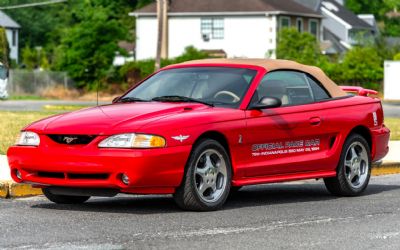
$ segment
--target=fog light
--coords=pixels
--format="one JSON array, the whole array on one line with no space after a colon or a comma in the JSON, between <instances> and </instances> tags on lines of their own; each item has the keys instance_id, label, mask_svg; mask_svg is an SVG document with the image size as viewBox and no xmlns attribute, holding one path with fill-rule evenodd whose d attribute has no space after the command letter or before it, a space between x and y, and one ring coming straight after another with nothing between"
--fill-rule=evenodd
<instances>
[{"instance_id":1,"label":"fog light","mask_svg":"<svg viewBox=\"0 0 400 250\"><path fill-rule=\"evenodd\" d=\"M16 170L15 173L16 177L21 180L22 179L22 175L20 171L18 170Z\"/></svg>"},{"instance_id":2,"label":"fog light","mask_svg":"<svg viewBox=\"0 0 400 250\"><path fill-rule=\"evenodd\" d=\"M125 185L129 185L129 178L126 174L122 174L121 176L121 180Z\"/></svg>"}]
</instances>

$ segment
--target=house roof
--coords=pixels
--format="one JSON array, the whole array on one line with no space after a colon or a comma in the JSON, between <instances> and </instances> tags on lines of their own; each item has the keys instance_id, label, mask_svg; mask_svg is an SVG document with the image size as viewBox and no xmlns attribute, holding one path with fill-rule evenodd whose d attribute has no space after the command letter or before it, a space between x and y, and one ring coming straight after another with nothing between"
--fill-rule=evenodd
<instances>
[{"instance_id":1,"label":"house roof","mask_svg":"<svg viewBox=\"0 0 400 250\"><path fill-rule=\"evenodd\" d=\"M16 22L10 17L2 11L0 11L0 26L7 28L20 28L20 25Z\"/></svg>"},{"instance_id":2,"label":"house roof","mask_svg":"<svg viewBox=\"0 0 400 250\"><path fill-rule=\"evenodd\" d=\"M319 11L321 3L321 0L293 0L303 5L304 6L305 6L316 11Z\"/></svg>"},{"instance_id":3,"label":"house roof","mask_svg":"<svg viewBox=\"0 0 400 250\"><path fill-rule=\"evenodd\" d=\"M319 13L300 4L299 4L292 0L234 0L236 1L228 0L170 0L169 14L180 13L252 13L281 12L285 13L308 16L322 17ZM154 2L134 12L137 15L156 14L156 3Z\"/></svg>"},{"instance_id":4,"label":"house roof","mask_svg":"<svg viewBox=\"0 0 400 250\"><path fill-rule=\"evenodd\" d=\"M335 15L354 28L369 29L373 29L373 27L368 24L368 23L361 19L355 14L346 8L342 5L338 3L334 0L323 0L321 3L321 8L324 8Z\"/></svg>"},{"instance_id":5,"label":"house roof","mask_svg":"<svg viewBox=\"0 0 400 250\"><path fill-rule=\"evenodd\" d=\"M284 69L289 70L297 70L308 73L317 79L326 89L332 97L337 97L346 96L347 94L327 76L325 74L320 68L313 66L304 65L293 61L286 60L264 59L203 59L201 60L196 60L184 62L180 64L185 66L196 65L203 65L207 64L216 65L225 65L229 64L236 65L249 65L258 66L264 68L268 71L280 70Z\"/></svg>"}]
</instances>

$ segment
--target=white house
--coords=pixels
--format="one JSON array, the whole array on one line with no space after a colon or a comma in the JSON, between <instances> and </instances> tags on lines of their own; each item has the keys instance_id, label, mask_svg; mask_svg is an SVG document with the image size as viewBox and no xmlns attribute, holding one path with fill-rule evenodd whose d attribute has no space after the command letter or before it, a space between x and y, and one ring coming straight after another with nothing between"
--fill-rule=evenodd
<instances>
[{"instance_id":1,"label":"white house","mask_svg":"<svg viewBox=\"0 0 400 250\"><path fill-rule=\"evenodd\" d=\"M6 34L9 45L10 51L10 58L18 63L18 55L19 51L18 41L20 25L3 12L1 10L0 13L0 26L5 28L6 30Z\"/></svg>"},{"instance_id":2,"label":"white house","mask_svg":"<svg viewBox=\"0 0 400 250\"><path fill-rule=\"evenodd\" d=\"M333 54L345 52L353 46L359 43L373 38L379 31L374 16L370 14L358 15L355 14L349 10L344 6L344 0L294 0L297 2L323 15L322 26L323 32L322 41L330 41L330 46L327 47L325 53L333 53Z\"/></svg>"},{"instance_id":3,"label":"white house","mask_svg":"<svg viewBox=\"0 0 400 250\"><path fill-rule=\"evenodd\" d=\"M227 57L268 58L274 58L277 44L277 32L283 27L293 26L302 32L309 32L320 38L322 34L321 25L321 14L292 0L212 0L170 0L168 10L167 35L167 57L171 58L182 54L186 46L193 46L198 49L212 51L224 51ZM157 30L156 3L152 3L132 13L136 18L136 60L155 58L157 43Z\"/></svg>"}]
</instances>

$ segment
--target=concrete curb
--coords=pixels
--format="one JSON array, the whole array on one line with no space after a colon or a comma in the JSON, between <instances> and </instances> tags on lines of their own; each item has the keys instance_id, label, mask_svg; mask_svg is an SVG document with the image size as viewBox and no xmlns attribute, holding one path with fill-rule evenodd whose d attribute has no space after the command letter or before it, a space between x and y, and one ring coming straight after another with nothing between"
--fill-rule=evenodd
<instances>
[{"instance_id":1,"label":"concrete curb","mask_svg":"<svg viewBox=\"0 0 400 250\"><path fill-rule=\"evenodd\" d=\"M31 184L16 183L12 181L0 181L0 198L17 198L33 196L39 195L43 194L41 188L33 188ZM373 165L371 171L372 176L377 176L395 174L400 174L400 162L387 162L389 163L384 163L380 165Z\"/></svg>"},{"instance_id":2,"label":"concrete curb","mask_svg":"<svg viewBox=\"0 0 400 250\"><path fill-rule=\"evenodd\" d=\"M380 165L373 165L371 170L371 174L374 176L386 175L393 174L400 174L400 162L386 162Z\"/></svg>"},{"instance_id":3,"label":"concrete curb","mask_svg":"<svg viewBox=\"0 0 400 250\"><path fill-rule=\"evenodd\" d=\"M42 194L42 190L39 188L33 188L31 184L16 183L12 181L0 181L0 198L16 198L33 196L40 195Z\"/></svg>"}]
</instances>

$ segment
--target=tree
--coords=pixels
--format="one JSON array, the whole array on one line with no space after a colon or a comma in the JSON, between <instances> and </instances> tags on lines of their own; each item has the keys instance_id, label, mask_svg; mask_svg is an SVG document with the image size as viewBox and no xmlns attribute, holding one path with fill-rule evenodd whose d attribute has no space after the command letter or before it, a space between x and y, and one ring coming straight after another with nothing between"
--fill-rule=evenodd
<instances>
[{"instance_id":1,"label":"tree","mask_svg":"<svg viewBox=\"0 0 400 250\"><path fill-rule=\"evenodd\" d=\"M127 27L121 24L119 20L115 18L114 7L116 7L116 3L105 4L105 2L115 2L110 0L105 0L89 1L81 2L81 8L75 12L76 24L70 28L65 30L65 34L56 50L57 55L55 56L56 64L56 68L63 70L67 70L70 76L77 81L79 87L86 87L90 89L94 87L96 82L100 81L106 76L107 70L111 67L115 52L119 50L117 43L121 40L127 39L129 35Z\"/></svg>"},{"instance_id":2,"label":"tree","mask_svg":"<svg viewBox=\"0 0 400 250\"><path fill-rule=\"evenodd\" d=\"M380 20L381 20L387 10L387 6L385 5L384 0L372 0L374 1L368 0L345 0L345 5L348 9L357 14L374 14L374 16Z\"/></svg>"},{"instance_id":3,"label":"tree","mask_svg":"<svg viewBox=\"0 0 400 250\"><path fill-rule=\"evenodd\" d=\"M381 82L383 78L383 69L381 59L378 54L375 48L371 47L354 47L346 53L342 63L340 65L343 78L348 82L357 85L361 85L368 84L372 82Z\"/></svg>"},{"instance_id":4,"label":"tree","mask_svg":"<svg viewBox=\"0 0 400 250\"><path fill-rule=\"evenodd\" d=\"M315 36L305 32L303 33L298 32L295 28L285 28L280 31L278 35L278 42L276 52L277 58L281 59L294 60L300 63L311 65L316 65L320 64L323 59L320 50L318 42Z\"/></svg>"},{"instance_id":5,"label":"tree","mask_svg":"<svg viewBox=\"0 0 400 250\"><path fill-rule=\"evenodd\" d=\"M7 67L9 67L10 63L9 54L9 45L6 36L6 32L4 28L2 27L0 27L0 62Z\"/></svg>"},{"instance_id":6,"label":"tree","mask_svg":"<svg viewBox=\"0 0 400 250\"><path fill-rule=\"evenodd\" d=\"M386 6L395 12L397 12L400 8L400 0L383 0Z\"/></svg>"}]
</instances>

